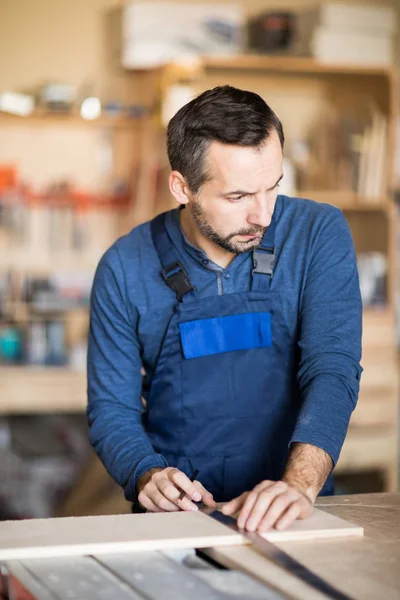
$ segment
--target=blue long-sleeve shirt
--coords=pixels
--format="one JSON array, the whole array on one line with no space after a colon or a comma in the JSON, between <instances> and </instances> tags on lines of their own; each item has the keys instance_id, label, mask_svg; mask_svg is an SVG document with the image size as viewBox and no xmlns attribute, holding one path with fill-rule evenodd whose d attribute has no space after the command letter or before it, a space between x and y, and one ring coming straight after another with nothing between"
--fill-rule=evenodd
<instances>
[{"instance_id":1,"label":"blue long-sleeve shirt","mask_svg":"<svg viewBox=\"0 0 400 600\"><path fill-rule=\"evenodd\" d=\"M302 404L291 442L309 443L324 449L336 464L346 433L351 413L357 403L360 375L362 309L354 247L348 225L341 211L333 206L279 195L276 206L277 222L275 238L277 259L274 275L274 287L283 293L288 309L287 313L288 325L297 329L300 354L298 377ZM169 320L176 302L160 275L161 266L151 238L149 223L144 223L116 241L101 259L96 272L92 292L88 360L88 416L91 442L111 476L124 488L127 499L136 499L136 482L141 475L151 468L168 466L164 457L154 451L142 425L142 366L150 383ZM166 226L199 297L242 292L250 289L252 262L251 252L238 255L227 268L223 269L208 259L205 253L188 242L181 231L178 209L167 214Z\"/></svg>"}]
</instances>

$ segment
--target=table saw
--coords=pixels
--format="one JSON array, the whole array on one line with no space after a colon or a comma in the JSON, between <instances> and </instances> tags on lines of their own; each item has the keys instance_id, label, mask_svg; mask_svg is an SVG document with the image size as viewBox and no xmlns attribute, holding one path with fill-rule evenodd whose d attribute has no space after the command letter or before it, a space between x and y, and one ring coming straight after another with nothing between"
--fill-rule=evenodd
<instances>
[{"instance_id":1,"label":"table saw","mask_svg":"<svg viewBox=\"0 0 400 600\"><path fill-rule=\"evenodd\" d=\"M302 600L315 600L328 597L298 578L296 574L271 561L250 543L243 545L227 545L218 540L215 545L197 550L192 547L156 550L143 546L143 551L107 553L107 547L99 554L2 560L0 590L6 600L60 600L129 599L202 600L227 600L236 598L280 600L286 598ZM303 565L345 597L363 600L400 600L400 494L367 494L365 495L341 496L318 499L316 507L364 528L364 537L326 539L291 542L274 542L277 548ZM0 549L2 544L0 526Z\"/></svg>"}]
</instances>

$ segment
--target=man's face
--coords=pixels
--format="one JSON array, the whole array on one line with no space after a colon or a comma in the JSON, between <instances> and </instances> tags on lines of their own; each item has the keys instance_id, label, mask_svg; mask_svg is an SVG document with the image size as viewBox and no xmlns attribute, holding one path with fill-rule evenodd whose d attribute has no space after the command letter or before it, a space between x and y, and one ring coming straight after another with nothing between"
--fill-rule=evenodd
<instances>
[{"instance_id":1,"label":"man's face","mask_svg":"<svg viewBox=\"0 0 400 600\"><path fill-rule=\"evenodd\" d=\"M203 184L198 193L190 199L188 206L194 221L201 234L229 252L236 254L245 252L259 245L267 228L270 224L278 193L278 185L282 175L282 165L283 157L281 145L277 133L273 132L264 145L258 149L222 144L218 142L212 142L208 150L205 162L205 167L210 176L209 180Z\"/></svg>"}]
</instances>

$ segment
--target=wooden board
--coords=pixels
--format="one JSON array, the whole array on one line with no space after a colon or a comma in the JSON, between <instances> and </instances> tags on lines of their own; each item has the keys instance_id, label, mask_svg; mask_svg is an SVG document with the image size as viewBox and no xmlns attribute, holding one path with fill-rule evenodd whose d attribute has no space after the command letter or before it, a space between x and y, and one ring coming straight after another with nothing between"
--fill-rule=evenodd
<instances>
[{"instance_id":1,"label":"wooden board","mask_svg":"<svg viewBox=\"0 0 400 600\"><path fill-rule=\"evenodd\" d=\"M273 543L291 541L305 541L315 539L327 539L341 537L358 537L363 536L363 528L359 526L327 513L318 509L314 509L313 515L308 519L295 521L290 528L284 531L279 531L273 528L262 536Z\"/></svg>"},{"instance_id":2,"label":"wooden board","mask_svg":"<svg viewBox=\"0 0 400 600\"><path fill-rule=\"evenodd\" d=\"M0 560L25 559L29 558L111 553L193 547L201 548L228 545L232 546L249 543L245 538L200 512L180 512L178 513L152 513L137 515L126 515L9 521L0 523ZM290 529L283 531L272 530L264 535L272 541L304 540L345 536L360 536L363 532L362 528L329 514L316 509L310 519L295 522Z\"/></svg>"},{"instance_id":3,"label":"wooden board","mask_svg":"<svg viewBox=\"0 0 400 600\"><path fill-rule=\"evenodd\" d=\"M216 522L200 512L178 512L176 513L155 513L111 516L77 517L15 521L7 521L0 523L0 560L5 560L65 556L156 550L193 547L201 548L210 546L231 545L248 543L243 536Z\"/></svg>"}]
</instances>

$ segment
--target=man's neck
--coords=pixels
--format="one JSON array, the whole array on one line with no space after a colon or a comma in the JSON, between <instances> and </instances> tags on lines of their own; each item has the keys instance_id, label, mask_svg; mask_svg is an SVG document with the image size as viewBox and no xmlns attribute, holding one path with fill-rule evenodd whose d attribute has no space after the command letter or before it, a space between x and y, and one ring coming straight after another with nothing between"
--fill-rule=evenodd
<instances>
[{"instance_id":1,"label":"man's neck","mask_svg":"<svg viewBox=\"0 0 400 600\"><path fill-rule=\"evenodd\" d=\"M225 269L232 262L236 255L225 250L203 235L199 230L192 218L190 211L186 209L180 210L180 224L186 238L190 243L206 253L207 257L216 264Z\"/></svg>"}]
</instances>

